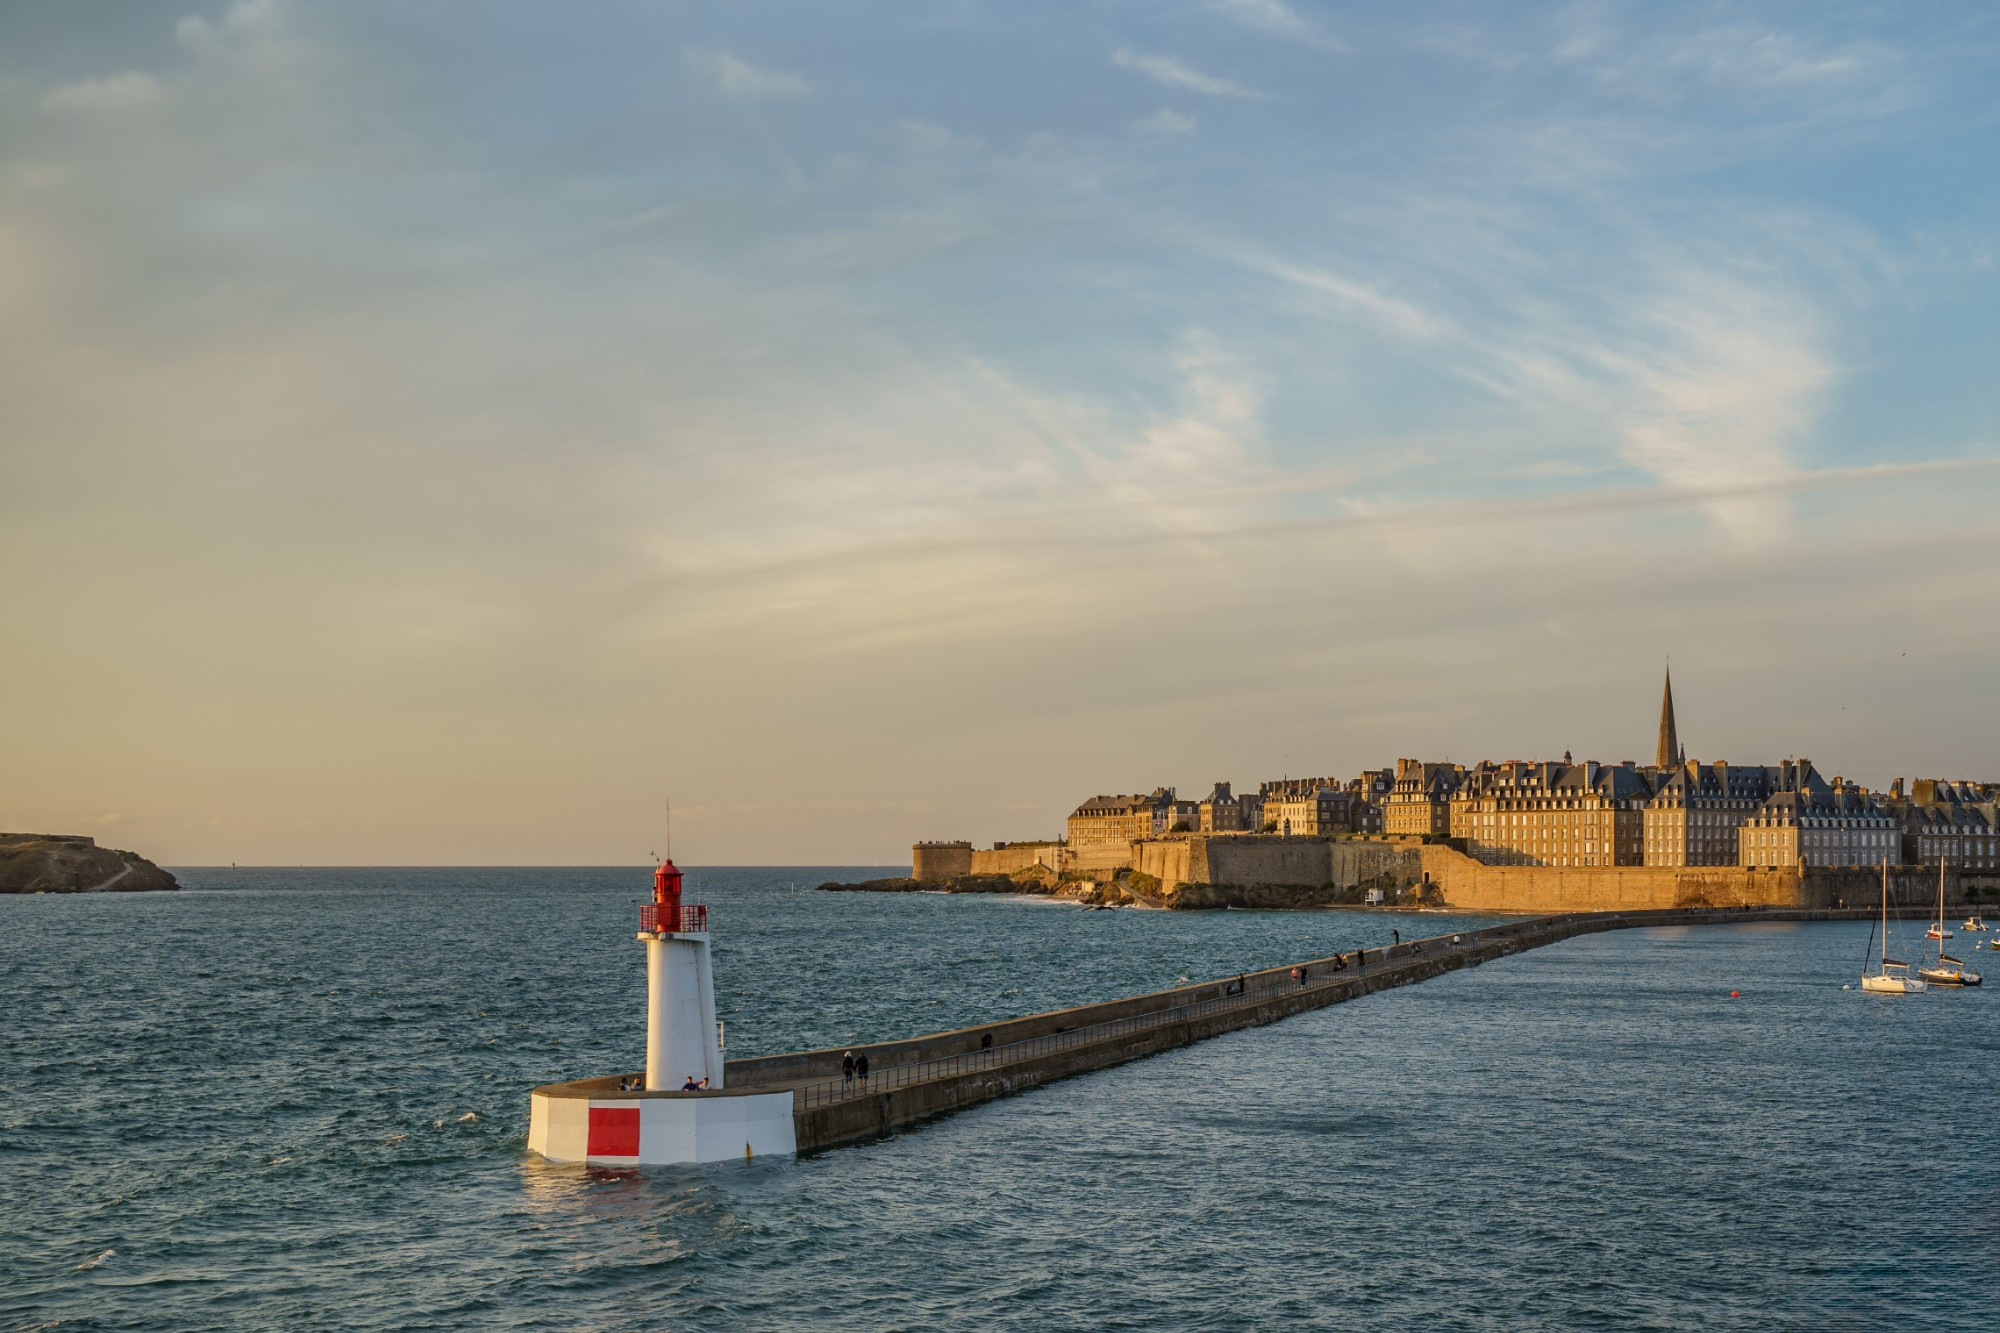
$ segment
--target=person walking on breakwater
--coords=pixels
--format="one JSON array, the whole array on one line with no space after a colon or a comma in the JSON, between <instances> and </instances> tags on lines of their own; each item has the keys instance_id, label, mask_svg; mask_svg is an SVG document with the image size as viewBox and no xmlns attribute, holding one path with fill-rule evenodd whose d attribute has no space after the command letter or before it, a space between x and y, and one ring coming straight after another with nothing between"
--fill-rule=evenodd
<instances>
[{"instance_id":1,"label":"person walking on breakwater","mask_svg":"<svg viewBox=\"0 0 2000 1333\"><path fill-rule=\"evenodd\" d=\"M843 1087L851 1085L854 1079L856 1060L853 1052L849 1050L844 1053L841 1064Z\"/></svg>"},{"instance_id":2,"label":"person walking on breakwater","mask_svg":"<svg viewBox=\"0 0 2000 1333\"><path fill-rule=\"evenodd\" d=\"M866 1088L869 1070L869 1058L864 1052L855 1058L855 1073L863 1088Z\"/></svg>"},{"instance_id":3,"label":"person walking on breakwater","mask_svg":"<svg viewBox=\"0 0 2000 1333\"><path fill-rule=\"evenodd\" d=\"M1290 969L1290 976L1295 984L1301 984L1301 971L1299 967L1295 966Z\"/></svg>"},{"instance_id":4,"label":"person walking on breakwater","mask_svg":"<svg viewBox=\"0 0 2000 1333\"><path fill-rule=\"evenodd\" d=\"M1400 933L1398 929L1392 928L1392 940L1394 944L1400 944Z\"/></svg>"}]
</instances>

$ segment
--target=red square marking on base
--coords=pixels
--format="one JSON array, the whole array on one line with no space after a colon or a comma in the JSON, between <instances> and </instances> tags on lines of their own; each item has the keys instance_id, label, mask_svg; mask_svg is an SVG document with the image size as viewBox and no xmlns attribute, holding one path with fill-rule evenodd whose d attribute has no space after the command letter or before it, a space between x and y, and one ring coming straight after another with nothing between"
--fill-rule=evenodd
<instances>
[{"instance_id":1,"label":"red square marking on base","mask_svg":"<svg viewBox=\"0 0 2000 1333\"><path fill-rule=\"evenodd\" d=\"M637 1108L593 1107L589 1109L587 1157L635 1157L639 1155L640 1132L640 1112Z\"/></svg>"}]
</instances>

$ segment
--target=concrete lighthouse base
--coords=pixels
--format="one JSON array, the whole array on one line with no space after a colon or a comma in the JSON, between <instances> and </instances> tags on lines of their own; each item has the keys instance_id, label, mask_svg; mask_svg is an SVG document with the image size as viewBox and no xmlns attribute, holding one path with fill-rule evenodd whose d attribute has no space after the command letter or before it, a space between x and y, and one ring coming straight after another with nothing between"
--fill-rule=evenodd
<instances>
[{"instance_id":1,"label":"concrete lighthouse base","mask_svg":"<svg viewBox=\"0 0 2000 1333\"><path fill-rule=\"evenodd\" d=\"M796 1152L792 1092L619 1092L619 1078L611 1077L542 1086L531 1091L530 1149L553 1161L612 1166L704 1163Z\"/></svg>"}]
</instances>

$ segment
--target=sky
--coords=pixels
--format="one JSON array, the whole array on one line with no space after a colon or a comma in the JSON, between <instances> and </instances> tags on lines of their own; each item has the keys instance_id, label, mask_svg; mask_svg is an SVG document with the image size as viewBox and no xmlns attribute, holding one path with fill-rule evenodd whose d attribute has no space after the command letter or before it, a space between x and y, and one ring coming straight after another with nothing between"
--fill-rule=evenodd
<instances>
[{"instance_id":1,"label":"sky","mask_svg":"<svg viewBox=\"0 0 2000 1333\"><path fill-rule=\"evenodd\" d=\"M2000 778L1992 572L2000 560L2000 17L1984 4L1184 3L688 4L244 2L0 5L0 829L89 834L168 864L640 864L663 848L667 800L682 864L906 864L913 839L1050 837L1090 794L1356 772L1398 759L1650 758L1668 662L1689 756L1754 764L1794 757L1879 788L1896 775Z\"/></svg>"}]
</instances>

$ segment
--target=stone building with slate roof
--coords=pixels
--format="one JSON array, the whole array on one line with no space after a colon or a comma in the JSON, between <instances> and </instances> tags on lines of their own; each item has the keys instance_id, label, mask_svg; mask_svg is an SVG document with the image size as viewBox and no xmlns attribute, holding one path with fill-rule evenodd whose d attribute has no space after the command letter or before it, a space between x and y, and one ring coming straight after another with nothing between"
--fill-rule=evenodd
<instances>
[{"instance_id":1,"label":"stone building with slate roof","mask_svg":"<svg viewBox=\"0 0 2000 1333\"><path fill-rule=\"evenodd\" d=\"M1780 764L1783 786L1766 799L1738 828L1738 865L1751 868L1778 868L1899 865L1903 863L1900 829L1894 815L1863 788L1849 785L1838 778L1831 786L1813 770L1808 760Z\"/></svg>"},{"instance_id":2,"label":"stone building with slate roof","mask_svg":"<svg viewBox=\"0 0 2000 1333\"><path fill-rule=\"evenodd\" d=\"M1389 835L1449 836L1451 799L1466 772L1461 765L1425 762L1414 759L1398 759L1390 788L1382 800L1382 828Z\"/></svg>"},{"instance_id":3,"label":"stone building with slate roof","mask_svg":"<svg viewBox=\"0 0 2000 1333\"><path fill-rule=\"evenodd\" d=\"M1738 828L1787 780L1782 766L1754 766L1688 761L1662 774L1644 817L1644 864L1660 866L1726 866L1739 864Z\"/></svg>"},{"instance_id":4,"label":"stone building with slate roof","mask_svg":"<svg viewBox=\"0 0 2000 1333\"><path fill-rule=\"evenodd\" d=\"M1945 863L1965 869L1986 870L2000 868L2000 785L1965 781L1916 779L1907 800L1901 796L1900 780L1892 790L1888 804L1900 823L1905 861L1923 864Z\"/></svg>"},{"instance_id":5,"label":"stone building with slate roof","mask_svg":"<svg viewBox=\"0 0 2000 1333\"><path fill-rule=\"evenodd\" d=\"M1466 853L1489 864L1544 866L1609 866L1642 864L1645 806L1654 794L1649 772L1630 764L1609 766L1592 761L1576 763L1565 761L1482 763L1467 771L1450 801L1450 834L1465 841Z\"/></svg>"},{"instance_id":6,"label":"stone building with slate roof","mask_svg":"<svg viewBox=\"0 0 2000 1333\"><path fill-rule=\"evenodd\" d=\"M1080 868L1106 868L1128 862L1130 845L1135 840L1157 837L1184 820L1191 826L1199 816L1198 803L1179 801L1173 788L1161 787L1146 795L1098 795L1082 803L1066 820L1066 839L1072 861Z\"/></svg>"}]
</instances>

